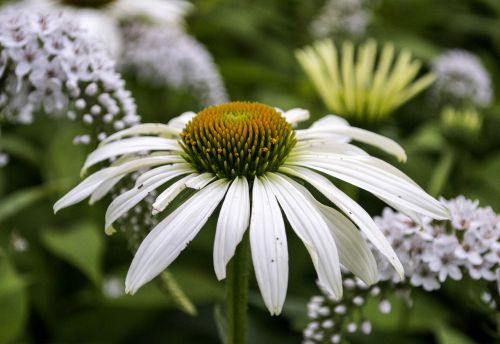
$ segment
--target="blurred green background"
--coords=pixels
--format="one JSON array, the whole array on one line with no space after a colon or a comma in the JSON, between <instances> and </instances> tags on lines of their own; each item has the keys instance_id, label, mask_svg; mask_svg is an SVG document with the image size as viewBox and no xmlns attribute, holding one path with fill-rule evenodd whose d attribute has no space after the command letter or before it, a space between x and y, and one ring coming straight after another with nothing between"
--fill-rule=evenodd
<instances>
[{"instance_id":1,"label":"blurred green background","mask_svg":"<svg viewBox=\"0 0 500 344\"><path fill-rule=\"evenodd\" d=\"M174 263L171 270L198 308L198 316L192 317L181 312L151 283L134 296L122 296L122 283L131 258L125 239L118 234L108 238L104 235L103 222L106 200L90 208L85 204L72 207L54 217L51 206L61 194L79 181L79 170L88 148L68 144L78 131L78 124L40 117L33 126L4 126L2 144L11 155L11 162L0 173L0 342L29 343L219 343L215 317L224 297L224 284L216 281L211 262L214 232L203 230ZM328 113L295 59L294 50L312 42L308 27L325 2L318 0L199 0L194 2L196 9L188 18L187 31L204 44L213 55L223 77L231 99L258 101L285 109L299 107L310 109L314 119ZM402 164L390 160L426 189L430 183L439 183L442 196L449 198L462 194L500 211L500 104L497 96L492 107L481 111L484 121L482 132L473 140L447 135L440 129L439 112L427 99L425 92L398 110L390 120L369 128L397 139L407 149L408 163ZM366 36L409 49L429 66L429 62L446 49L459 47L476 53L492 76L494 89L500 89L500 0L380 0L374 7L374 18ZM494 334L486 332L493 320L476 305L468 301L477 286L462 282L449 285L437 292L415 294L415 309L402 321L402 315L407 311L400 301L394 301L394 312L380 316L374 307L367 307L367 318L374 320L374 333L370 336L353 336L350 340L355 343L382 341L386 343L492 343ZM251 281L249 317L249 343L300 343L306 319L306 305L310 296L318 293L315 274L306 251L300 242L290 235L290 277L288 294L283 315L270 318L261 300L255 281ZM165 122L170 118L188 110L199 110L194 99L186 92L149 86L130 77L127 84L136 98L143 121ZM379 214L384 205L366 193L348 190L373 215ZM450 151L453 158L452 164L444 158Z\"/></svg>"}]
</instances>

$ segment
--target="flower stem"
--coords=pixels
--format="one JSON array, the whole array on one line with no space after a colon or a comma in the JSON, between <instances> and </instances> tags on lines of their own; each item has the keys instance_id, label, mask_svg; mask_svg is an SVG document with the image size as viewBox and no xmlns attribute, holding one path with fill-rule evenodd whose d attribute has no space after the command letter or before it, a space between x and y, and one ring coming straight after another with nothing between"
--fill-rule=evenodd
<instances>
[{"instance_id":1,"label":"flower stem","mask_svg":"<svg viewBox=\"0 0 500 344\"><path fill-rule=\"evenodd\" d=\"M455 161L455 156L453 151L449 150L444 152L434 171L428 186L428 190L429 194L435 197L439 196L447 183Z\"/></svg>"},{"instance_id":2,"label":"flower stem","mask_svg":"<svg viewBox=\"0 0 500 344\"><path fill-rule=\"evenodd\" d=\"M226 314L227 318L227 331L226 344L241 344L245 343L246 332L247 306L250 260L250 254L248 232L237 248L234 256L228 265L227 274L227 310Z\"/></svg>"}]
</instances>

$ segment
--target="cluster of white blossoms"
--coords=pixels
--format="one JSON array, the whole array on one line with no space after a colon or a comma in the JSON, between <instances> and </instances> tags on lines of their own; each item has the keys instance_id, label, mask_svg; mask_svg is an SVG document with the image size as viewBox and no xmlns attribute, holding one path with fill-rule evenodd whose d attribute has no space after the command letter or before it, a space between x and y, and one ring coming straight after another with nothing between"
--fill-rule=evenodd
<instances>
[{"instance_id":1,"label":"cluster of white blossoms","mask_svg":"<svg viewBox=\"0 0 500 344\"><path fill-rule=\"evenodd\" d=\"M165 85L177 89L188 89L200 101L200 105L204 106L226 102L228 98L223 82L211 55L201 43L177 27L162 25L155 26L135 23L124 27L124 50L121 62L124 68L132 70L137 74L138 78L159 85Z\"/></svg>"},{"instance_id":2,"label":"cluster of white blossoms","mask_svg":"<svg viewBox=\"0 0 500 344\"><path fill-rule=\"evenodd\" d=\"M103 43L110 54L116 59L120 58L123 47L123 38L120 31L120 22L139 19L148 21L154 25L163 25L182 26L184 22L184 17L192 8L191 2L183 0L62 0L23 0L19 4L27 9L31 8L46 13L58 14L62 13L74 23L84 29L89 39Z\"/></svg>"},{"instance_id":3,"label":"cluster of white blossoms","mask_svg":"<svg viewBox=\"0 0 500 344\"><path fill-rule=\"evenodd\" d=\"M489 74L482 64L479 58L471 53L463 50L455 49L446 52L438 57L432 64L432 69L437 78L433 86L433 93L439 102L463 105L473 105L481 107L486 107L491 104L493 97L493 92L491 79Z\"/></svg>"},{"instance_id":4,"label":"cluster of white blossoms","mask_svg":"<svg viewBox=\"0 0 500 344\"><path fill-rule=\"evenodd\" d=\"M364 35L369 24L370 24L372 15L371 10L368 5L369 0L328 0L317 17L311 24L310 29L314 37L321 38L333 35L343 35L349 37L359 37Z\"/></svg>"},{"instance_id":5,"label":"cluster of white blossoms","mask_svg":"<svg viewBox=\"0 0 500 344\"><path fill-rule=\"evenodd\" d=\"M391 244L404 267L406 279L402 281L391 269L374 249L374 254L378 262L380 284L369 287L357 278L344 280L344 298L336 301L323 291L323 295L312 297L308 305L308 316L311 320L304 332L304 343L322 342L326 339L333 343L338 343L345 334L360 330L368 335L369 321L363 317L362 307L370 297L378 300L380 313L389 313L392 305L385 295L394 294L404 297L409 305L413 304L410 296L411 286L430 291L438 289L447 279L460 280L467 274L474 280L485 280L490 288L480 295L480 300L488 307L494 310L498 309L498 296L492 296L500 286L495 287L500 271L500 217L490 207L479 207L478 201L472 201L460 196L449 201L441 200L450 210L451 220L446 222L433 222L429 219L424 219L419 225L405 215L386 208L381 217L376 217L375 221Z\"/></svg>"},{"instance_id":6,"label":"cluster of white blossoms","mask_svg":"<svg viewBox=\"0 0 500 344\"><path fill-rule=\"evenodd\" d=\"M109 133L126 128L139 122L135 102L125 87L125 82L115 70L114 63L102 46L86 38L84 32L63 16L42 14L36 11L29 11L20 7L10 7L0 12L0 110L5 120L16 123L27 124L32 123L34 114L43 113L52 116L62 115L91 127L94 136L82 135L75 138L74 142L86 144L92 141L105 139Z\"/></svg>"},{"instance_id":7,"label":"cluster of white blossoms","mask_svg":"<svg viewBox=\"0 0 500 344\"><path fill-rule=\"evenodd\" d=\"M379 304L379 311L384 314L391 312L391 305L389 301L382 296L380 287L376 286L369 287L357 278L345 278L343 282L345 293L342 300L336 300L329 295L319 286L323 293L323 295L312 296L307 306L307 314L310 321L303 331L303 344L326 343L331 343L336 344L342 342L346 334L350 334L358 332L367 335L371 333L372 329L372 323L363 314L363 307L370 298L375 298L380 299Z\"/></svg>"},{"instance_id":8,"label":"cluster of white blossoms","mask_svg":"<svg viewBox=\"0 0 500 344\"><path fill-rule=\"evenodd\" d=\"M403 264L408 281L412 286L421 287L427 291L439 289L442 283L448 279L459 280L463 278L463 274L467 273L472 279L478 280L495 281L500 261L500 217L489 207L479 207L479 201L472 201L462 196L449 201L443 201L450 208L451 222L432 222L428 219L420 225L401 213L397 213L389 209L385 209L382 216L374 219L388 239ZM379 256L378 263L381 281L390 280L397 283L400 279L390 269L388 265Z\"/></svg>"}]
</instances>

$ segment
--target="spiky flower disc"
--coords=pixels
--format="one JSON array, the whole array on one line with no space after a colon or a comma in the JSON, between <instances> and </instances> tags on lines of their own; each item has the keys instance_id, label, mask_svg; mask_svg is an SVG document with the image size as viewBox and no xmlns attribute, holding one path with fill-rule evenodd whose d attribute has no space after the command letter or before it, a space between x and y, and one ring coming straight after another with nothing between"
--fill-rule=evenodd
<instances>
[{"instance_id":1,"label":"spiky flower disc","mask_svg":"<svg viewBox=\"0 0 500 344\"><path fill-rule=\"evenodd\" d=\"M279 112L273 108L263 104L251 102L232 102L206 108L197 114L186 126L181 134L182 146L186 154L186 158L199 172L211 172L222 178L234 178L238 176L245 176L250 177L259 176L266 172L277 171L296 142L295 134L291 126Z\"/></svg>"}]
</instances>

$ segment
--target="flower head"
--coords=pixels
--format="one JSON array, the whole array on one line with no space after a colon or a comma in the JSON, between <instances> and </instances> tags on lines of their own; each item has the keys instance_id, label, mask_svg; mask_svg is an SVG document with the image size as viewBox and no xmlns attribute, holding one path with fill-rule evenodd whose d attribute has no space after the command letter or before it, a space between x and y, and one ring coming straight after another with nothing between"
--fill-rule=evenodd
<instances>
[{"instance_id":1,"label":"flower head","mask_svg":"<svg viewBox=\"0 0 500 344\"><path fill-rule=\"evenodd\" d=\"M500 239L500 216L494 213L491 208L480 208L477 201L472 201L461 196L454 199L443 201L450 211L451 219L448 229L444 223L434 223L426 218L422 224L422 228L418 228L411 219L400 213L396 213L389 209L384 210L382 216L375 219L395 250L405 269L406 274L412 286L421 286L428 291L439 289L442 283L449 278L459 281L466 272L474 279L494 280L496 267L499 262L495 252L497 246ZM379 267L381 280L396 280L396 276L387 265L382 263ZM396 243L407 243L400 246ZM491 262L486 258L491 257Z\"/></svg>"},{"instance_id":2,"label":"flower head","mask_svg":"<svg viewBox=\"0 0 500 344\"><path fill-rule=\"evenodd\" d=\"M183 0L64 0L26 0L22 2L22 6L33 7L39 11L56 14L63 13L86 31L89 36L94 40L104 43L104 45L115 58L119 57L122 51L123 45L122 36L120 30L120 21L125 21L139 18L150 22L154 24L171 25L177 27L183 25L185 15L191 10L192 6L190 2Z\"/></svg>"},{"instance_id":3,"label":"flower head","mask_svg":"<svg viewBox=\"0 0 500 344\"><path fill-rule=\"evenodd\" d=\"M212 57L205 47L195 39L176 27L161 25L154 26L136 23L124 26L123 30L124 40L124 50L121 60L121 64L124 69L133 71L140 79L162 86L168 86L175 89L189 89L203 106L226 102L228 98L223 82Z\"/></svg>"},{"instance_id":4,"label":"flower head","mask_svg":"<svg viewBox=\"0 0 500 344\"><path fill-rule=\"evenodd\" d=\"M482 64L478 57L469 52L463 50L455 49L446 52L438 57L433 63L433 71L437 78L435 83L432 88L433 92L440 102L449 102L459 105L469 105L483 107L487 107L491 103L493 96L492 82L489 74Z\"/></svg>"},{"instance_id":5,"label":"flower head","mask_svg":"<svg viewBox=\"0 0 500 344\"><path fill-rule=\"evenodd\" d=\"M368 6L369 0L328 0L325 4L320 13L311 24L310 30L315 37L322 38L332 35L343 35L349 37L358 37L364 35L371 20L372 14Z\"/></svg>"},{"instance_id":6,"label":"flower head","mask_svg":"<svg viewBox=\"0 0 500 344\"><path fill-rule=\"evenodd\" d=\"M87 39L84 33L69 20L63 16L41 14L36 11L22 11L17 7L0 11L0 111L8 121L27 124L32 122L34 114L38 111L54 116L63 114L72 120L77 120L91 127L97 133L98 139L104 139L107 134L137 124L139 119L136 113L136 106L121 77L114 69L114 64L106 50ZM89 135L84 135L74 140L80 143L89 143L92 139Z\"/></svg>"},{"instance_id":7,"label":"flower head","mask_svg":"<svg viewBox=\"0 0 500 344\"><path fill-rule=\"evenodd\" d=\"M376 121L386 118L396 109L425 89L434 81L435 77L431 73L416 79L422 63L417 60L413 60L409 51L403 51L396 56L394 46L387 42L377 54L377 43L373 40L368 41L357 48L357 58L355 59L356 52L353 43L345 40L339 53L331 40L323 40L297 51L296 55L302 67L313 83L318 93L329 110L341 116L362 121Z\"/></svg>"},{"instance_id":8,"label":"flower head","mask_svg":"<svg viewBox=\"0 0 500 344\"><path fill-rule=\"evenodd\" d=\"M162 212L186 187L195 193L174 210L152 229L138 248L126 279L126 291L133 293L164 270L197 234L220 203L214 246L214 269L219 280L225 278L227 264L248 227L254 269L264 301L272 314L279 314L284 303L288 277L288 256L285 226L282 211L296 234L304 243L311 257L321 284L334 298L342 296L340 263L369 285L377 281L377 270L374 257L360 232L383 254L402 276L403 269L394 251L366 211L333 184L330 177L344 180L369 191L391 205L415 217L423 215L441 219L448 217L446 208L427 194L400 171L383 161L370 156L363 150L349 143L351 139L371 144L404 159L404 151L392 140L358 128L351 127L343 120L335 116L327 116L308 129L296 130L292 128L297 119L307 117L306 110L296 109L286 112L258 103L236 102L210 107L198 113L185 113L167 124L143 124L122 131L110 136L87 158L83 170L111 158L117 158L113 164L90 175L54 205L55 211L98 193L103 196L101 185L108 187L126 174L144 168L153 168L138 177L135 187L116 198L109 206L106 215L106 228L125 214L153 190L160 192L153 204L152 213ZM330 201L325 204L318 202L310 191L311 187L322 193ZM136 155L147 150L147 155Z\"/></svg>"}]
</instances>

